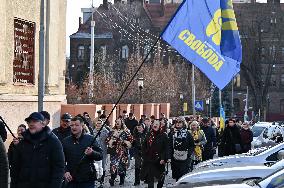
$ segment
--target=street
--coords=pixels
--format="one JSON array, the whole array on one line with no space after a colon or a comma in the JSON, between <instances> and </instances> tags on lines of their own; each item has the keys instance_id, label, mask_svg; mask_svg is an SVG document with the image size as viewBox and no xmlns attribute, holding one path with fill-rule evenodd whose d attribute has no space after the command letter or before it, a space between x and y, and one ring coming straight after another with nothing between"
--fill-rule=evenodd
<instances>
[{"instance_id":1,"label":"street","mask_svg":"<svg viewBox=\"0 0 284 188\"><path fill-rule=\"evenodd\" d=\"M125 180L125 184L122 186L119 185L119 177L118 175L115 181L115 185L114 188L119 187L128 187L126 188L134 187L133 185L135 180L134 171L135 171L134 164L134 160L135 159L131 160L130 166L128 170L127 169L127 174ZM171 174L170 165L169 163L169 171L167 175L166 176L165 180L164 187L173 187L175 180L171 178ZM110 177L109 171L109 167L108 166L107 170L104 187L110 187L109 181ZM135 186L138 188L143 188L147 187L147 184L144 184L141 180L141 182L140 186Z\"/></svg>"}]
</instances>

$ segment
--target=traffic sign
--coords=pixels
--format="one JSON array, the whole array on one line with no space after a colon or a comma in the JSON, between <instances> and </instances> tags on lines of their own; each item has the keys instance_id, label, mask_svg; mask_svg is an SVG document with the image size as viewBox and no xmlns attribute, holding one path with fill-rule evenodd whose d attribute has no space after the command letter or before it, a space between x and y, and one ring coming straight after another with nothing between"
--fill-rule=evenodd
<instances>
[{"instance_id":1,"label":"traffic sign","mask_svg":"<svg viewBox=\"0 0 284 188\"><path fill-rule=\"evenodd\" d=\"M203 111L204 110L203 105L203 101L201 100L196 100L195 103L195 110L199 111Z\"/></svg>"}]
</instances>

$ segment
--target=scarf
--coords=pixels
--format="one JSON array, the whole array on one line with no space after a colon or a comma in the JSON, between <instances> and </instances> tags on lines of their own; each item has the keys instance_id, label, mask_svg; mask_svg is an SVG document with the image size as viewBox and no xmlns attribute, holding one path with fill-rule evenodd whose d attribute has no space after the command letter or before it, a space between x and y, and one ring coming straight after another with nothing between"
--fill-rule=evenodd
<instances>
[{"instance_id":1,"label":"scarf","mask_svg":"<svg viewBox=\"0 0 284 188\"><path fill-rule=\"evenodd\" d=\"M151 129L149 138L148 143L150 147L151 147L151 146L153 142L156 138L159 133L160 133L160 129L157 131L156 131L152 129Z\"/></svg>"}]
</instances>

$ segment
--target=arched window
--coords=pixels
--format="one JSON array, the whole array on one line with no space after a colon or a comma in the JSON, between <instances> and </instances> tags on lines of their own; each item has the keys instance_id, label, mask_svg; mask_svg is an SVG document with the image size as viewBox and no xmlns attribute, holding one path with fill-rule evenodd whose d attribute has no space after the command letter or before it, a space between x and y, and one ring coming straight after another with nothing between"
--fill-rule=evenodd
<instances>
[{"instance_id":1,"label":"arched window","mask_svg":"<svg viewBox=\"0 0 284 188\"><path fill-rule=\"evenodd\" d=\"M85 49L84 46L80 45L79 47L78 45L78 49L77 56L79 60L83 60L84 58L85 53Z\"/></svg>"},{"instance_id":2,"label":"arched window","mask_svg":"<svg viewBox=\"0 0 284 188\"><path fill-rule=\"evenodd\" d=\"M234 98L233 100L234 106L234 110L235 112L239 112L240 110L240 100L238 98Z\"/></svg>"},{"instance_id":3,"label":"arched window","mask_svg":"<svg viewBox=\"0 0 284 188\"><path fill-rule=\"evenodd\" d=\"M123 46L122 47L122 57L123 59L127 59L129 56L129 49L127 45Z\"/></svg>"}]
</instances>

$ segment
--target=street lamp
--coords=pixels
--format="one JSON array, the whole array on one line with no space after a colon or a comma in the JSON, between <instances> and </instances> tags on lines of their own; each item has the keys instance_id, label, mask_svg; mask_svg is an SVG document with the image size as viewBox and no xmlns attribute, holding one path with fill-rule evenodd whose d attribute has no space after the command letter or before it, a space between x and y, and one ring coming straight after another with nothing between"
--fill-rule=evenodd
<instances>
[{"instance_id":1,"label":"street lamp","mask_svg":"<svg viewBox=\"0 0 284 188\"><path fill-rule=\"evenodd\" d=\"M269 113L270 109L270 97L268 93L267 98L267 115L266 119L268 119L265 121L269 121L269 115L270 111Z\"/></svg>"},{"instance_id":2,"label":"street lamp","mask_svg":"<svg viewBox=\"0 0 284 188\"><path fill-rule=\"evenodd\" d=\"M138 86L140 94L140 103L142 103L142 90L144 86L144 79L145 78L141 77L137 79L138 81Z\"/></svg>"}]
</instances>

